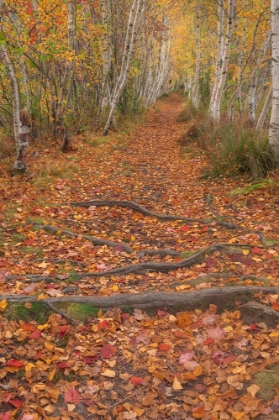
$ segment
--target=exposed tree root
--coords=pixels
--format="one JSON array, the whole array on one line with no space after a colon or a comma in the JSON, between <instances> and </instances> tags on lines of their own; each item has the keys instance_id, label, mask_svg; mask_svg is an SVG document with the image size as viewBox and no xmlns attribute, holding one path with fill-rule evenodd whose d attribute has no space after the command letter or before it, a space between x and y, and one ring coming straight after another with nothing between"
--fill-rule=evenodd
<instances>
[{"instance_id":1,"label":"exposed tree root","mask_svg":"<svg viewBox=\"0 0 279 420\"><path fill-rule=\"evenodd\" d=\"M136 203L132 201L122 200L124 201L112 200L105 200L101 201L97 200L96 201L84 202L73 202L70 204L74 206L85 207L92 207L90 206L102 207L106 206L110 207L114 206L127 207L132 209L135 211L147 216L154 217L160 220L166 220L166 221L170 220L177 221L179 220L187 222L192 222L204 224L208 224L214 221L218 225L223 226L229 229L236 229L240 227L236 224L224 221L220 221L217 219L212 220L198 219L180 216L172 215L161 214L155 213Z\"/></svg>"},{"instance_id":2,"label":"exposed tree root","mask_svg":"<svg viewBox=\"0 0 279 420\"><path fill-rule=\"evenodd\" d=\"M193 255L176 262L148 262L128 265L121 267L105 271L97 272L80 273L76 273L75 276L80 278L87 277L101 277L114 275L139 274L143 274L147 272L157 272L166 273L177 270L177 269L189 267L197 263L208 254L211 254L216 251L223 252L227 252L236 246L233 244L214 244L204 249L199 251ZM238 247L249 248L253 245L239 244L238 243ZM37 278L37 275L24 275L27 277L32 278ZM10 276L10 278L15 278L15 276ZM17 276L17 278L22 277L23 276Z\"/></svg>"},{"instance_id":3,"label":"exposed tree root","mask_svg":"<svg viewBox=\"0 0 279 420\"><path fill-rule=\"evenodd\" d=\"M85 239L93 243L94 245L99 246L107 245L109 247L122 247L124 251L128 253L132 253L133 249L126 244L121 242L115 242L108 240L99 238L84 234L78 234L72 231L64 229L62 229L49 225L44 225L36 223L33 223L33 226L51 233L57 234L58 233L73 237L77 237L81 236Z\"/></svg>"},{"instance_id":4,"label":"exposed tree root","mask_svg":"<svg viewBox=\"0 0 279 420\"><path fill-rule=\"evenodd\" d=\"M59 309L55 307L53 303L49 300L45 299L43 302L44 305L46 306L54 313L60 314L63 317L72 325L78 325L79 322L75 320L66 313L66 312Z\"/></svg>"},{"instance_id":5,"label":"exposed tree root","mask_svg":"<svg viewBox=\"0 0 279 420\"><path fill-rule=\"evenodd\" d=\"M235 304L234 300L236 299L239 305L253 300L254 294L263 293L279 294L279 287L240 286L233 287L225 287L205 289L189 292L150 292L134 294L117 294L106 297L98 297L87 296L83 297L77 296L66 297L48 298L39 301L40 303L54 309L63 316L61 311L56 309L55 304L68 303L84 304L88 303L97 308L101 308L105 310L111 309L117 307L129 309L135 308L139 309L155 311L165 306L172 312L178 312L184 310L190 311L198 308L203 310L207 308L209 304L216 304L219 310L234 308ZM7 302L13 302L22 303L31 302L37 302L37 296L7 295L3 295Z\"/></svg>"}]
</instances>

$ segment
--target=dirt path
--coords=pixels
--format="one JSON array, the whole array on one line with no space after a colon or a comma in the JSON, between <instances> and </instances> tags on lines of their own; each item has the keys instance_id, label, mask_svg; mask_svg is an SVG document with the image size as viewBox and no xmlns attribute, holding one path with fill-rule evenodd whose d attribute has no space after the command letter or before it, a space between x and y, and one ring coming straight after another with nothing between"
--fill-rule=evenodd
<instances>
[{"instance_id":1,"label":"dirt path","mask_svg":"<svg viewBox=\"0 0 279 420\"><path fill-rule=\"evenodd\" d=\"M30 160L30 174L20 179L4 179L1 205L0 312L0 403L0 420L15 418L30 420L45 418L67 420L72 418L101 420L150 419L250 419L277 411L277 397L270 395L253 374L279 362L277 352L278 334L272 329L278 324L278 275L279 269L277 209L273 197L263 203L262 197L255 195L249 203L241 198L232 200L227 193L243 183L238 180L200 180L206 165L206 155L193 144L186 155L178 143L187 126L176 121L184 103L179 95L175 94L160 102L130 134L116 132L105 138L87 134L76 140L76 153L57 157L52 150ZM244 304L251 299L258 300L255 307ZM144 314L141 309L153 310L153 316ZM50 167L50 158L59 159ZM220 313L226 307L234 311ZM205 200L209 193L212 201Z\"/></svg>"}]
</instances>

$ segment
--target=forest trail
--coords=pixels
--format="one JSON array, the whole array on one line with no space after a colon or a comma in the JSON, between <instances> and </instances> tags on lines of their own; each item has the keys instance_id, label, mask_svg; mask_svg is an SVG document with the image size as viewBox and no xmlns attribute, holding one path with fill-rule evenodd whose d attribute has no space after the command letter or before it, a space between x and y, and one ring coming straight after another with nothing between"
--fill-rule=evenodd
<instances>
[{"instance_id":1,"label":"forest trail","mask_svg":"<svg viewBox=\"0 0 279 420\"><path fill-rule=\"evenodd\" d=\"M3 173L1 210L0 299L1 340L0 351L0 420L6 420L21 415L20 420L34 420L45 418L67 420L72 418L109 420L142 419L238 419L263 418L277 409L276 396L269 394L263 384L266 379L253 375L279 362L277 350L278 334L274 328L278 322L279 231L276 216L276 198L253 193L247 198L237 197L232 200L228 193L245 183L231 179L200 179L207 166L206 154L193 144L184 152L179 142L186 129L186 124L176 122L184 104L181 95L174 94L159 101L129 133L113 132L106 138L87 133L75 139L75 153L57 156L52 150L34 155L40 145L33 145L29 157L30 174L18 178L9 178ZM252 299L257 300L254 308L244 303ZM55 157L55 167L48 164Z\"/></svg>"}]
</instances>

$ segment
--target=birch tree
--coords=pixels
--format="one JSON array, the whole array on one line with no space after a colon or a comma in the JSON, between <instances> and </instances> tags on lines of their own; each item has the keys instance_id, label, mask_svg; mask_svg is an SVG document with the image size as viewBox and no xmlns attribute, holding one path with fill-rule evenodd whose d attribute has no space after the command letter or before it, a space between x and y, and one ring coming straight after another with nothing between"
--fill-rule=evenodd
<instances>
[{"instance_id":1,"label":"birch tree","mask_svg":"<svg viewBox=\"0 0 279 420\"><path fill-rule=\"evenodd\" d=\"M220 53L218 49L218 56L221 57L218 64L217 72L216 87L214 87L212 95L211 106L210 113L213 118L218 121L220 120L220 116L221 102L223 95L225 85L227 76L229 62L230 52L230 47L232 35L233 26L233 22L236 0L228 0L228 8L227 27L225 39L224 43L221 38L218 42L221 49L223 45L223 51ZM219 21L221 23L223 19L223 5L221 0L221 4L218 8L219 14L220 14ZM221 28L220 33L221 35Z\"/></svg>"},{"instance_id":2,"label":"birch tree","mask_svg":"<svg viewBox=\"0 0 279 420\"><path fill-rule=\"evenodd\" d=\"M275 156L279 157L279 0L271 0L271 25L272 61L272 105L270 122L269 133L269 143L272 150Z\"/></svg>"},{"instance_id":3,"label":"birch tree","mask_svg":"<svg viewBox=\"0 0 279 420\"><path fill-rule=\"evenodd\" d=\"M115 85L112 96L109 115L105 127L103 131L103 135L107 135L114 117L116 110L118 104L122 93L125 87L127 82L127 78L131 63L134 51L135 44L137 39L137 35L144 9L145 0L134 0L131 7L128 20L123 55L120 72Z\"/></svg>"},{"instance_id":4,"label":"birch tree","mask_svg":"<svg viewBox=\"0 0 279 420\"><path fill-rule=\"evenodd\" d=\"M24 125L21 120L20 113L21 108L20 103L20 93L19 84L15 74L13 65L8 55L7 50L5 45L0 45L0 57L4 64L9 78L11 83L12 88L13 104L13 128L16 147L17 155L16 160L13 166L14 171L23 172L26 170L26 164L24 161L24 155L23 157L24 150L28 145L27 136L30 130L28 125Z\"/></svg>"},{"instance_id":5,"label":"birch tree","mask_svg":"<svg viewBox=\"0 0 279 420\"><path fill-rule=\"evenodd\" d=\"M1 41L0 48L0 56L1 60L4 64L11 84L12 90L13 119L13 127L16 149L17 154L15 162L13 166L14 171L20 172L24 172L26 169L26 164L24 160L24 150L28 145L27 136L30 130L28 123L26 121L26 126L21 120L21 111L20 90L18 80L15 74L14 67L12 62L9 57L7 50L5 41ZM0 12L4 2L0 0Z\"/></svg>"}]
</instances>

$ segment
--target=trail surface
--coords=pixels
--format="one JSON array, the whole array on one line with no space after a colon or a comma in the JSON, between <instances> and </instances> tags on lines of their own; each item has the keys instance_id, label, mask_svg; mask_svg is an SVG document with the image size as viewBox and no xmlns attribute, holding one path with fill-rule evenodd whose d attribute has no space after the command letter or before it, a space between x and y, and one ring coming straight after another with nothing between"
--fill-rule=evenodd
<instances>
[{"instance_id":1,"label":"trail surface","mask_svg":"<svg viewBox=\"0 0 279 420\"><path fill-rule=\"evenodd\" d=\"M85 133L75 140L76 152L61 156L52 145L46 150L36 143L32 146L29 158L30 173L21 178L7 178L3 167L1 188L0 309L2 313L1 340L0 395L4 420L23 413L21 420L40 418L147 419L239 418L245 420L276 411L276 397L256 397L258 385L251 380L254 373L279 362L276 349L278 334L269 329L277 324L278 297L279 247L278 203L276 197L257 191L248 196L231 198L229 192L246 184L242 180L201 179L208 164L205 153L194 144L184 149L179 142L187 127L176 120L183 107L183 100L177 93L161 101L128 132L112 132L107 138ZM98 310L98 318L85 325L76 326L76 319L96 316ZM31 323L19 308L20 303L35 317ZM245 303L256 297L260 306L246 309ZM151 307L158 314L154 317L140 311ZM217 315L217 310L228 308L235 312Z\"/></svg>"}]
</instances>

